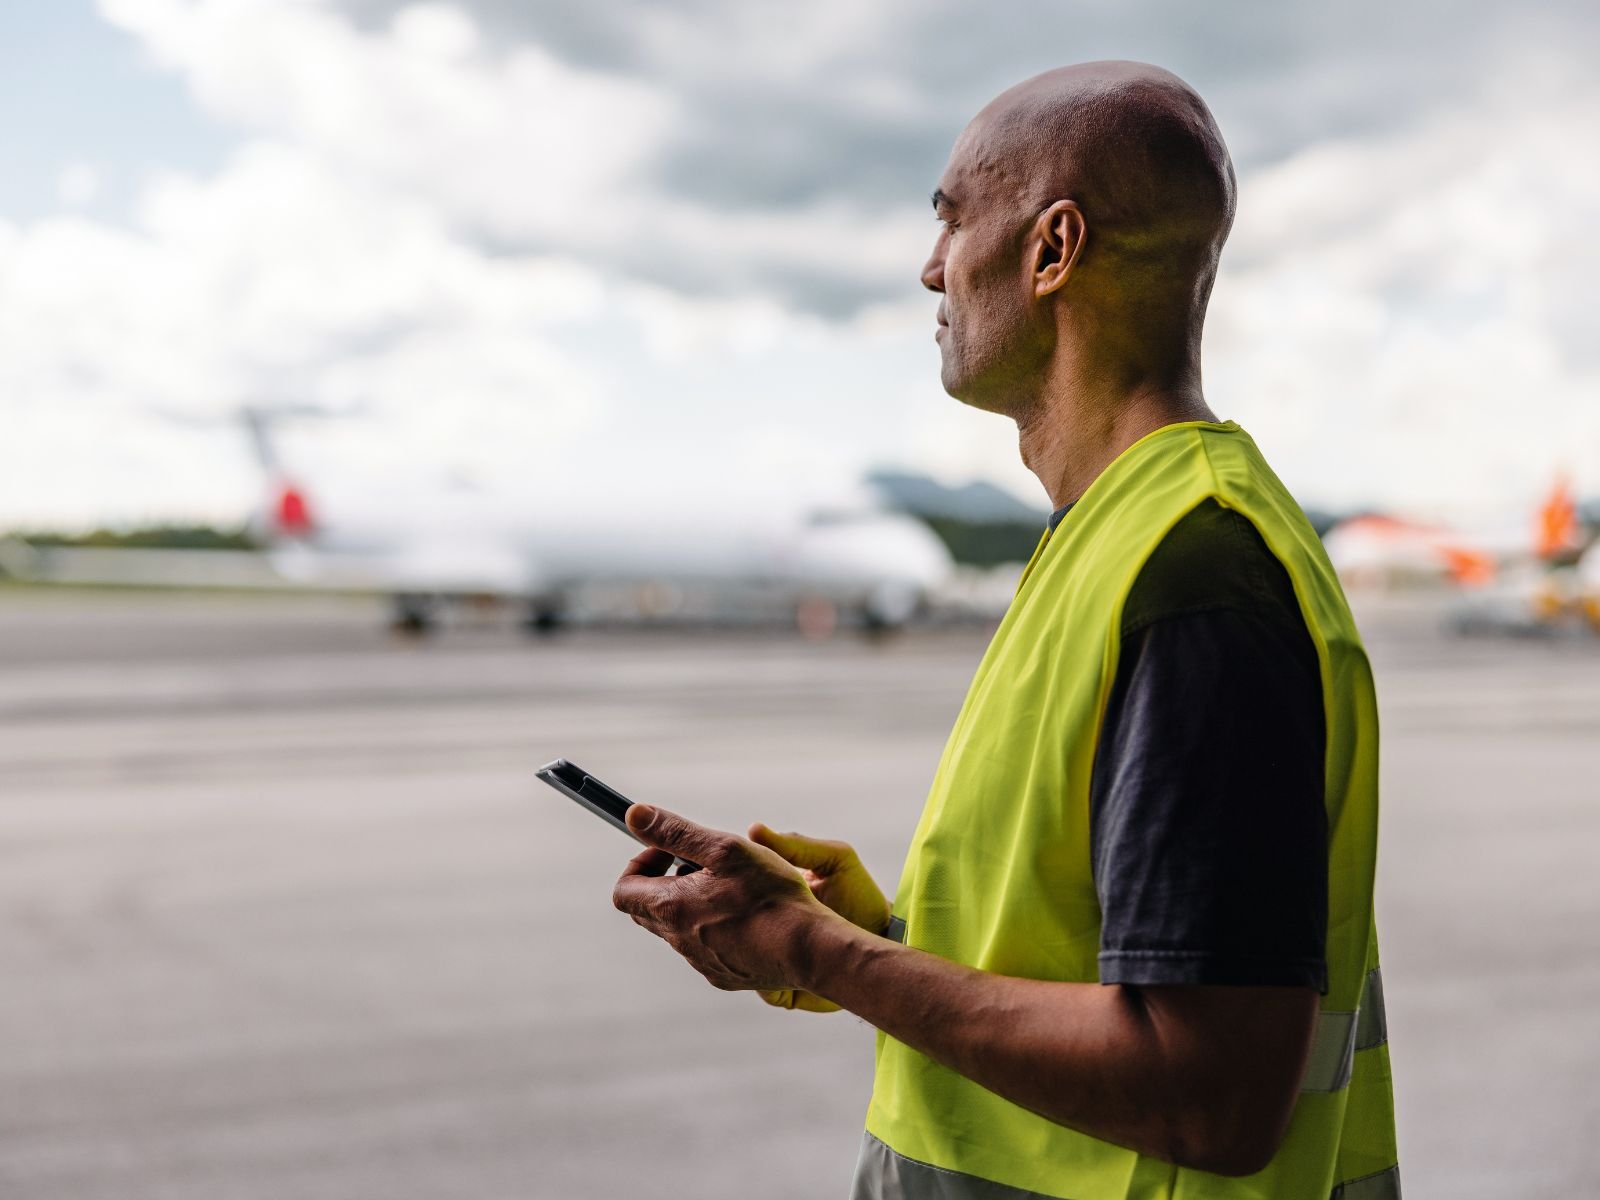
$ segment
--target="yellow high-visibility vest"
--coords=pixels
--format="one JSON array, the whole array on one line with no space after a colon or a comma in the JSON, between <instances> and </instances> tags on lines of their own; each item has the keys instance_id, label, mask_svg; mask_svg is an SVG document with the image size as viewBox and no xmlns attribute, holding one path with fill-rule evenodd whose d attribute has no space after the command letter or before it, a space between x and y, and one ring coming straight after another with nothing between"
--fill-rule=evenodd
<instances>
[{"instance_id":1,"label":"yellow high-visibility vest","mask_svg":"<svg viewBox=\"0 0 1600 1200\"><path fill-rule=\"evenodd\" d=\"M1236 1179L1178 1167L1066 1128L1029 1112L882 1034L856 1196L1049 1197L1077 1200L1399 1200L1390 1070L1373 908L1378 809L1378 721L1370 667L1340 586L1313 529L1246 433L1230 422L1173 424L1149 435L1118 456L1039 546L977 671L944 752L907 859L894 907L911 946L993 973L1044 980L1097 982L1101 924L1090 859L1090 771L1118 661L1121 610L1142 566L1173 525L1208 497L1248 518L1288 573L1319 659L1326 718L1326 804L1329 836L1328 991L1323 999L1311 1061L1286 1139L1264 1171Z\"/></svg>"}]
</instances>

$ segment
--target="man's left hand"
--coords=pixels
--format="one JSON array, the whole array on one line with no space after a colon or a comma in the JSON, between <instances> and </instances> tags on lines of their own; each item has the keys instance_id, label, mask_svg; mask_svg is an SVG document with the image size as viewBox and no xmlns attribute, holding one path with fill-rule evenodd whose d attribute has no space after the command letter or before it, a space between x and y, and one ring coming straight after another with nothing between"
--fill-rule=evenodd
<instances>
[{"instance_id":1,"label":"man's left hand","mask_svg":"<svg viewBox=\"0 0 1600 1200\"><path fill-rule=\"evenodd\" d=\"M613 904L640 925L665 940L718 989L772 991L799 986L810 935L820 921L840 920L813 896L802 873L771 850L736 835L703 827L665 810L636 803L626 814L629 827L649 848L631 860L613 890ZM699 864L702 869L686 875L667 875L674 856Z\"/></svg>"}]
</instances>

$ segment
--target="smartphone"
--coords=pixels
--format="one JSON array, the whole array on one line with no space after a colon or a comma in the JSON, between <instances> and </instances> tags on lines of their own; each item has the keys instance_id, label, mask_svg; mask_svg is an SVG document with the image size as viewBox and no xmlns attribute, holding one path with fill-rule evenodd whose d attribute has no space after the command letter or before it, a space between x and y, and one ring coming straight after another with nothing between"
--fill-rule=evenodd
<instances>
[{"instance_id":1,"label":"smartphone","mask_svg":"<svg viewBox=\"0 0 1600 1200\"><path fill-rule=\"evenodd\" d=\"M638 841L626 824L626 813L633 803L614 789L567 760L559 758L537 769L537 777L606 822ZM701 869L697 864L675 857L674 866L677 874L685 874Z\"/></svg>"}]
</instances>

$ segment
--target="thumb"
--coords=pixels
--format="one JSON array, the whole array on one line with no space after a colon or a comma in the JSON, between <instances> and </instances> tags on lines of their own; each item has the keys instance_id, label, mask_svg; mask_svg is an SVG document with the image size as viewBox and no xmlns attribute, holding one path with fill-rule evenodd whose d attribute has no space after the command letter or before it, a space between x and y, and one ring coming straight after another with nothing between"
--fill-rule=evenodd
<instances>
[{"instance_id":1,"label":"thumb","mask_svg":"<svg viewBox=\"0 0 1600 1200\"><path fill-rule=\"evenodd\" d=\"M626 821L631 832L647 845L662 849L702 867L709 867L726 860L730 851L737 841L732 835L700 825L668 810L642 804L634 804L627 810Z\"/></svg>"},{"instance_id":2,"label":"thumb","mask_svg":"<svg viewBox=\"0 0 1600 1200\"><path fill-rule=\"evenodd\" d=\"M780 833L758 823L751 826L749 834L751 840L772 850L794 866L825 874L836 872L847 863L854 853L853 849L845 843L811 838L797 833Z\"/></svg>"}]
</instances>

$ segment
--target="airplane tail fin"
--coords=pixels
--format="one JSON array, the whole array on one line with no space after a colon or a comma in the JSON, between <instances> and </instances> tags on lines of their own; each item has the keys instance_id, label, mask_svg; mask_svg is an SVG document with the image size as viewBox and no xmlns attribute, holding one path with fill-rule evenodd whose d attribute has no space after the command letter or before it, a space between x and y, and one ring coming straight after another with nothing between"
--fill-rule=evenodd
<instances>
[{"instance_id":1,"label":"airplane tail fin","mask_svg":"<svg viewBox=\"0 0 1600 1200\"><path fill-rule=\"evenodd\" d=\"M261 534L270 542L303 541L316 534L317 524L307 494L293 479L284 467L273 434L272 424L276 414L264 408L248 406L239 411L249 435L254 455L267 483L267 493L257 521Z\"/></svg>"},{"instance_id":2,"label":"airplane tail fin","mask_svg":"<svg viewBox=\"0 0 1600 1200\"><path fill-rule=\"evenodd\" d=\"M278 537L304 539L316 532L317 524L312 515L312 510L303 491L287 478L278 480L275 499L271 513L273 533Z\"/></svg>"},{"instance_id":3,"label":"airplane tail fin","mask_svg":"<svg viewBox=\"0 0 1600 1200\"><path fill-rule=\"evenodd\" d=\"M1538 511L1534 550L1537 557L1544 561L1551 561L1572 553L1582 547L1576 503L1568 476L1563 472L1557 475L1550 492Z\"/></svg>"}]
</instances>

